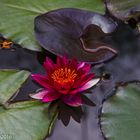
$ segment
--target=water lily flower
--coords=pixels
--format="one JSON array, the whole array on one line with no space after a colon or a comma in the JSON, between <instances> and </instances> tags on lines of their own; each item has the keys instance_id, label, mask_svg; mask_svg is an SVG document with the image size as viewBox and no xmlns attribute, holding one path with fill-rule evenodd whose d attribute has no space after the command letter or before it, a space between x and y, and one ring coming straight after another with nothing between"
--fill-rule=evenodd
<instances>
[{"instance_id":1,"label":"water lily flower","mask_svg":"<svg viewBox=\"0 0 140 140\"><path fill-rule=\"evenodd\" d=\"M52 60L47 57L45 63L44 61L44 66L46 70L47 74L47 76L45 76L38 74L34 74L33 73L32 78L44 88L43 90L35 94L32 94L30 95L32 98L41 100L43 102L52 102L52 101L60 99L61 101L70 106L77 107L82 105L83 103L81 96L84 91L91 88L92 87L98 83L100 79L98 78L94 78L94 73L89 73L91 68L91 65L84 62L77 63L79 62L75 59L70 60L65 56L61 57L57 57L57 62L55 65Z\"/></svg>"}]
</instances>

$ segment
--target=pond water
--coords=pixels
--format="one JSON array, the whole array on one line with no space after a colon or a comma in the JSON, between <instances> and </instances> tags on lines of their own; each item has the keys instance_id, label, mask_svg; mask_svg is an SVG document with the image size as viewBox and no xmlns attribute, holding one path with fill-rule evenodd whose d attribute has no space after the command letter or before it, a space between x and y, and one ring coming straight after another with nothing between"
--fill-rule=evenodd
<instances>
[{"instance_id":1,"label":"pond water","mask_svg":"<svg viewBox=\"0 0 140 140\"><path fill-rule=\"evenodd\" d=\"M97 75L101 75L103 73L108 73L111 75L110 79L102 81L94 90L93 88L93 94L89 95L93 101L97 104L96 107L85 107L84 109L86 113L82 120L82 123L80 124L72 120L71 121L67 128L59 121L57 122L54 130L52 136L47 140L102 140L104 139L100 130L99 120L98 117L100 113L100 109L102 105L102 101L109 95L111 94L113 89L116 82L124 82L136 80L140 80L140 37L137 32L132 30L126 25L121 25L119 29L114 33L112 37L107 38L106 41L112 44L114 48L118 50L118 56L112 60L104 64L97 65L93 69ZM46 73L40 63L39 64L38 57L41 62L44 59L43 54L40 54L23 49L18 48L14 51L6 50L0 50L0 68L3 69L25 69L30 71L33 73ZM28 94L35 92L40 86L35 83L29 78L25 85L21 89L18 95L14 100L22 100L29 99ZM54 56L48 53L45 53L49 56L55 60Z\"/></svg>"}]
</instances>

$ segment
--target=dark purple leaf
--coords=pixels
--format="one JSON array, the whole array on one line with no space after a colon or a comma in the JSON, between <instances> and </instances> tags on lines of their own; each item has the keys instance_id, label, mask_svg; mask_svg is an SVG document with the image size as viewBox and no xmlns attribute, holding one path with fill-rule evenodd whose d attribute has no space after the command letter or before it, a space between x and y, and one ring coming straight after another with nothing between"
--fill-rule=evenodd
<instances>
[{"instance_id":1,"label":"dark purple leaf","mask_svg":"<svg viewBox=\"0 0 140 140\"><path fill-rule=\"evenodd\" d=\"M106 7L111 14L117 18L121 20L126 21L130 20L132 18L138 20L139 17L140 19L140 1L138 0L104 0L106 5Z\"/></svg>"},{"instance_id":2,"label":"dark purple leaf","mask_svg":"<svg viewBox=\"0 0 140 140\"><path fill-rule=\"evenodd\" d=\"M96 106L96 104L87 97L84 95L81 96L82 98L83 105L84 104L91 106Z\"/></svg>"},{"instance_id":3,"label":"dark purple leaf","mask_svg":"<svg viewBox=\"0 0 140 140\"><path fill-rule=\"evenodd\" d=\"M82 108L80 107L71 107L61 102L59 105L58 114L58 119L62 121L62 122L66 127L68 125L71 117L77 122L80 123L83 113Z\"/></svg>"},{"instance_id":4,"label":"dark purple leaf","mask_svg":"<svg viewBox=\"0 0 140 140\"><path fill-rule=\"evenodd\" d=\"M60 9L43 14L35 18L35 31L36 37L40 45L47 50L55 54L60 55L66 55L70 58L76 58L81 61L81 60L84 61L88 62L97 63L103 62L108 60L115 56L116 52L115 50L110 47L111 46L103 42L104 37L108 35L113 32L116 28L116 23L110 19L102 15L92 12L83 10L68 8L65 9Z\"/></svg>"}]
</instances>

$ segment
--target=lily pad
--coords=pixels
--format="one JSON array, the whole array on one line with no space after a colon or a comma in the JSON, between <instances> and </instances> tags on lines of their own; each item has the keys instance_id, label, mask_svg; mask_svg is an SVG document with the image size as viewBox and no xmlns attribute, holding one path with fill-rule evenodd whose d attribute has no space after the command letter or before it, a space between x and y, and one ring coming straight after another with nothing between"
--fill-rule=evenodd
<instances>
[{"instance_id":1,"label":"lily pad","mask_svg":"<svg viewBox=\"0 0 140 140\"><path fill-rule=\"evenodd\" d=\"M25 101L23 102L13 103L6 109L5 109L2 107L0 107L0 135L1 137L5 137L5 139L16 140L42 140L47 136L50 134L51 130L52 127L56 117L56 113L53 112L51 116L48 117L48 112L47 110L48 104L44 104L36 101Z\"/></svg>"},{"instance_id":2,"label":"lily pad","mask_svg":"<svg viewBox=\"0 0 140 140\"><path fill-rule=\"evenodd\" d=\"M122 20L129 20L131 18L138 18L140 15L140 1L138 0L105 0L106 6L108 10L109 10L111 14L118 18Z\"/></svg>"},{"instance_id":3,"label":"lily pad","mask_svg":"<svg viewBox=\"0 0 140 140\"><path fill-rule=\"evenodd\" d=\"M80 8L85 9L97 11L104 13L104 9L105 10L103 2L100 0L77 0L68 0L70 1L64 0L34 0L36 1L28 0L0 0L0 6L1 4L0 13L0 33L6 38L8 38L12 40L16 43L20 45L25 48L36 51L40 51L41 49L39 45L38 45L34 36L34 29L33 31L34 25L34 18L40 14L45 13L45 12L59 8L70 7Z\"/></svg>"},{"instance_id":4,"label":"lily pad","mask_svg":"<svg viewBox=\"0 0 140 140\"><path fill-rule=\"evenodd\" d=\"M41 15L35 18L35 31L37 39L40 45L47 50L55 54L60 55L66 55L70 58L76 58L81 61L91 62L94 63L98 63L106 61L110 59L115 56L117 52L108 44L104 43L103 40L106 36L111 35L111 33L115 30L117 26L115 22L107 17L96 13L94 12L83 10L72 8L66 8L64 9L60 9L52 11L49 12Z\"/></svg>"},{"instance_id":5,"label":"lily pad","mask_svg":"<svg viewBox=\"0 0 140 140\"><path fill-rule=\"evenodd\" d=\"M140 137L140 132L139 134L140 126L140 84L139 82L137 83L132 82L132 83L118 87L116 91L116 94L114 95L104 102L102 110L101 121L101 127L104 135L107 139L108 140L138 140Z\"/></svg>"},{"instance_id":6,"label":"lily pad","mask_svg":"<svg viewBox=\"0 0 140 140\"><path fill-rule=\"evenodd\" d=\"M16 94L24 82L26 81L30 74L30 72L22 70L21 71L15 70L0 70L0 104L6 104L7 101L12 97L13 97L14 94Z\"/></svg>"}]
</instances>

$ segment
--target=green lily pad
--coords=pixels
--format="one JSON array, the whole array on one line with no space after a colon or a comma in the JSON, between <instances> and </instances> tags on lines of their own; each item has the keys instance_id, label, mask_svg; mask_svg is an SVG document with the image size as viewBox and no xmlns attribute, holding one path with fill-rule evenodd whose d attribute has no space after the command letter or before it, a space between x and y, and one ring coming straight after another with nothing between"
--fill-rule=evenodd
<instances>
[{"instance_id":1,"label":"green lily pad","mask_svg":"<svg viewBox=\"0 0 140 140\"><path fill-rule=\"evenodd\" d=\"M116 94L114 95L104 102L102 110L101 121L101 125L102 131L107 140L139 140L140 138L140 84L138 83L134 83L134 82L124 86L120 86L116 91Z\"/></svg>"},{"instance_id":2,"label":"green lily pad","mask_svg":"<svg viewBox=\"0 0 140 140\"><path fill-rule=\"evenodd\" d=\"M37 101L25 101L23 102L14 103L10 105L9 105L8 109L3 109L5 108L0 107L0 137L5 137L5 139L14 140L42 140L47 136L51 133L50 132L55 120L56 120L56 113L52 113L51 116L48 117L48 112L47 110L48 104L44 104Z\"/></svg>"},{"instance_id":3,"label":"green lily pad","mask_svg":"<svg viewBox=\"0 0 140 140\"><path fill-rule=\"evenodd\" d=\"M21 71L15 70L0 70L0 104L5 104L12 96L13 98L14 93L15 95L16 93L25 81L26 81L30 74L30 72L22 70Z\"/></svg>"},{"instance_id":4,"label":"green lily pad","mask_svg":"<svg viewBox=\"0 0 140 140\"><path fill-rule=\"evenodd\" d=\"M35 39L34 32L34 18L39 15L48 11L60 8L72 7L75 8L80 8L88 10L98 11L99 12L104 13L105 10L103 2L100 0L74 0L34 0L36 1L28 0L0 0L0 7L1 5L0 12L0 33L4 35L4 37L8 38L12 40L16 43L20 45L25 48L36 51L41 51L41 48L37 43Z\"/></svg>"}]
</instances>

